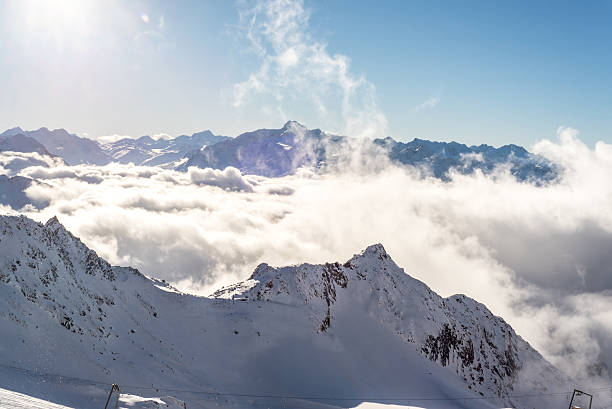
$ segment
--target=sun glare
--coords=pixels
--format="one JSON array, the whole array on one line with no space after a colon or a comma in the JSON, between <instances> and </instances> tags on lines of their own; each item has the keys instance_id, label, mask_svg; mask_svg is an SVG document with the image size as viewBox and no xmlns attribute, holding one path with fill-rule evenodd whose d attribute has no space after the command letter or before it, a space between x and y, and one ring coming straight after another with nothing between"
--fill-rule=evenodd
<instances>
[{"instance_id":1,"label":"sun glare","mask_svg":"<svg viewBox=\"0 0 612 409\"><path fill-rule=\"evenodd\" d=\"M77 40L79 36L87 34L91 27L92 19L96 16L95 9L96 3L88 1L70 0L41 1L33 0L24 0L15 3L15 17L23 22L27 30L25 31L31 35L48 35L52 40L64 42Z\"/></svg>"}]
</instances>

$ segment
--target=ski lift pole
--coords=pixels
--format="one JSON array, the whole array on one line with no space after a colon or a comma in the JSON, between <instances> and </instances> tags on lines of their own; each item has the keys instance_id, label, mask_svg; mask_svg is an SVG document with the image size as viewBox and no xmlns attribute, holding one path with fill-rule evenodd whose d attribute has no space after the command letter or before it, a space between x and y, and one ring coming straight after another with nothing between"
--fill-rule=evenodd
<instances>
[{"instance_id":1,"label":"ski lift pole","mask_svg":"<svg viewBox=\"0 0 612 409\"><path fill-rule=\"evenodd\" d=\"M112 384L105 406L105 409L115 409L117 408L120 394L120 390L117 384ZM117 398L114 403L110 402L111 398L113 394L116 390L117 396ZM109 402L112 405L110 406L109 407Z\"/></svg>"},{"instance_id":2,"label":"ski lift pole","mask_svg":"<svg viewBox=\"0 0 612 409\"><path fill-rule=\"evenodd\" d=\"M589 404L588 409L591 409L592 401L593 396L591 394L584 392L580 390L574 389L572 396L572 398L570 402L569 409L577 409L580 407L573 406L574 401L575 397L585 395L589 397Z\"/></svg>"}]
</instances>

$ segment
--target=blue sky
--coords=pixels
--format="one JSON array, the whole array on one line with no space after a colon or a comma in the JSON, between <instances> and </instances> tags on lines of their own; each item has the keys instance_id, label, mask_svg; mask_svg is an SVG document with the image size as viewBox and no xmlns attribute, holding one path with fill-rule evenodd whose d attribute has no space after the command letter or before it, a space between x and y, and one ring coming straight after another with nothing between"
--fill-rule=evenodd
<instances>
[{"instance_id":1,"label":"blue sky","mask_svg":"<svg viewBox=\"0 0 612 409\"><path fill-rule=\"evenodd\" d=\"M373 136L391 135L397 139L423 138L498 145L508 143L530 145L541 138L554 138L559 125L578 128L585 143L612 139L612 2L589 2L383 1L307 1L299 3L207 1L203 2L130 1L86 2L60 0L56 2L1 0L0 5L0 127L60 127L89 136L192 133L204 129L227 135L262 127L280 127L285 119L295 119L310 127Z\"/></svg>"}]
</instances>

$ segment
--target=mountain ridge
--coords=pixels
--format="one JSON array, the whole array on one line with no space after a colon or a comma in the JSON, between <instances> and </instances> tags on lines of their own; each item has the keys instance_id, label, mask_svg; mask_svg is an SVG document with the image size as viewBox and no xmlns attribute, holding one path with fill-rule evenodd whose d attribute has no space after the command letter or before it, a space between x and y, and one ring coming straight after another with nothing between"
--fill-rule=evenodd
<instances>
[{"instance_id":1,"label":"mountain ridge","mask_svg":"<svg viewBox=\"0 0 612 409\"><path fill-rule=\"evenodd\" d=\"M352 155L384 155L392 162L399 165L415 166L437 178L448 179L451 171L467 174L477 171L492 173L497 167L507 165L511 174L520 180L548 183L555 180L559 171L558 167L544 158L529 152L523 147L511 143L497 148L486 144L468 146L461 143L432 141L416 138L407 142L397 141L390 137L375 139L367 142L346 136L332 135L318 129L309 129L295 121L288 121L280 128L255 130L242 133L235 137L218 136L208 130L168 139L154 139L146 135L138 138L124 138L115 142L104 144L85 138L81 138L62 129L50 131L45 127L35 131L24 131L17 127L0 134L0 139L19 133L32 137L45 146L45 140L51 140L52 146L46 148L53 154L61 156L70 164L82 163L103 164L114 162L150 166L159 166L185 171L191 166L206 168L223 169L230 165L244 173L272 177L280 177L294 173L300 166L321 170L332 168ZM68 153L64 152L67 140L79 148Z\"/></svg>"},{"instance_id":2,"label":"mountain ridge","mask_svg":"<svg viewBox=\"0 0 612 409\"><path fill-rule=\"evenodd\" d=\"M157 384L177 389L241 391L306 396L383 396L430 395L497 396L496 400L526 408L528 403L512 397L528 391L543 394L555 387L567 387L565 378L524 341L502 319L494 317L483 305L459 295L443 299L399 268L380 244L372 246L343 263L281 267L257 266L249 281L218 291L211 299L180 293L164 282L146 277L133 268L111 266L64 227L57 218L50 218L44 225L22 216L0 216L0 331L9 337L0 347L0 363L125 384ZM82 408L105 398L106 390L85 398L77 387L62 395L66 402ZM229 398L226 407L254 407L249 399ZM492 408L486 400L474 400L471 408ZM323 402L305 401L294 407L312 408ZM446 402L428 407L447 408L464 407ZM187 396L176 395L193 407L202 407ZM260 398L258 404L280 407L270 399ZM412 386L402 380L414 378ZM330 400L327 408L339 404Z\"/></svg>"}]
</instances>

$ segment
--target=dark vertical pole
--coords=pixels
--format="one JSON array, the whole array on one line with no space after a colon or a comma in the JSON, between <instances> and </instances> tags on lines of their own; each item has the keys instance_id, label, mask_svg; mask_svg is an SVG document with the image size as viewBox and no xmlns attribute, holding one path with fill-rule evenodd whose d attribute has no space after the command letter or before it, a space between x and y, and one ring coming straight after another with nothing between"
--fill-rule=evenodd
<instances>
[{"instance_id":1,"label":"dark vertical pole","mask_svg":"<svg viewBox=\"0 0 612 409\"><path fill-rule=\"evenodd\" d=\"M117 398L114 404L111 405L113 406L109 408L109 406L110 400L112 395L115 390L119 393L120 393L119 387L115 384L112 384L111 389L108 396L107 401L105 405L105 409L117 409L119 396Z\"/></svg>"},{"instance_id":2,"label":"dark vertical pole","mask_svg":"<svg viewBox=\"0 0 612 409\"><path fill-rule=\"evenodd\" d=\"M111 394L112 396L113 388L114 384L113 384L110 391L105 405L105 409L109 408L108 407L108 404L110 400Z\"/></svg>"},{"instance_id":3,"label":"dark vertical pole","mask_svg":"<svg viewBox=\"0 0 612 409\"><path fill-rule=\"evenodd\" d=\"M572 395L572 397L569 404L569 409L572 409L572 405L574 397L576 391L575 389Z\"/></svg>"},{"instance_id":4,"label":"dark vertical pole","mask_svg":"<svg viewBox=\"0 0 612 409\"><path fill-rule=\"evenodd\" d=\"M115 401L115 404L113 409L117 409L118 407L118 403L120 396L121 392L120 391L120 387L119 389L118 385L114 384L114 387L117 393L117 397Z\"/></svg>"}]
</instances>

